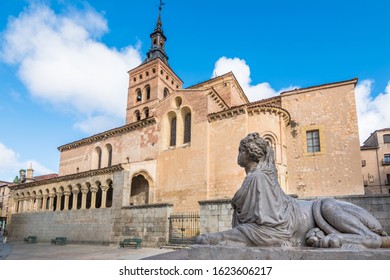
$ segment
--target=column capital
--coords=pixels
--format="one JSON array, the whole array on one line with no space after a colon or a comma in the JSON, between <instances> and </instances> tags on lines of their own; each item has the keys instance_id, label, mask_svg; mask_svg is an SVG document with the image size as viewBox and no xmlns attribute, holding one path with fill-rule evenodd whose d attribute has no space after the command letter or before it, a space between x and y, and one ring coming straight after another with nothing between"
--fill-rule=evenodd
<instances>
[{"instance_id":1,"label":"column capital","mask_svg":"<svg viewBox=\"0 0 390 280\"><path fill-rule=\"evenodd\" d=\"M76 195L81 191L77 188L74 188L73 190L73 187L71 192Z\"/></svg>"},{"instance_id":2,"label":"column capital","mask_svg":"<svg viewBox=\"0 0 390 280\"><path fill-rule=\"evenodd\" d=\"M87 194L89 191L89 189L82 188L81 191L83 194Z\"/></svg>"},{"instance_id":3,"label":"column capital","mask_svg":"<svg viewBox=\"0 0 390 280\"><path fill-rule=\"evenodd\" d=\"M67 190L62 193L66 196L70 196L71 192L72 191Z\"/></svg>"},{"instance_id":4,"label":"column capital","mask_svg":"<svg viewBox=\"0 0 390 280\"><path fill-rule=\"evenodd\" d=\"M96 186L91 186L90 189L91 192L95 192L96 193L98 191L98 187Z\"/></svg>"},{"instance_id":5,"label":"column capital","mask_svg":"<svg viewBox=\"0 0 390 280\"><path fill-rule=\"evenodd\" d=\"M109 188L109 186L105 186L101 185L100 187L102 190L103 191L107 191Z\"/></svg>"}]
</instances>

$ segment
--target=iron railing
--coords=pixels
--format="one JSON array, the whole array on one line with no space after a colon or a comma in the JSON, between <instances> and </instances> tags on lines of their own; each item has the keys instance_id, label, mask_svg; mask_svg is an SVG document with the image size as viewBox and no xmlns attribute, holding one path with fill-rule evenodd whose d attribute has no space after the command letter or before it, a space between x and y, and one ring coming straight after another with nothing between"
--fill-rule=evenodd
<instances>
[{"instance_id":1,"label":"iron railing","mask_svg":"<svg viewBox=\"0 0 390 280\"><path fill-rule=\"evenodd\" d=\"M171 214L169 218L169 244L194 244L195 242L196 236L198 236L200 232L199 228L199 220L200 218L199 213L193 212L195 213L189 213Z\"/></svg>"}]
</instances>

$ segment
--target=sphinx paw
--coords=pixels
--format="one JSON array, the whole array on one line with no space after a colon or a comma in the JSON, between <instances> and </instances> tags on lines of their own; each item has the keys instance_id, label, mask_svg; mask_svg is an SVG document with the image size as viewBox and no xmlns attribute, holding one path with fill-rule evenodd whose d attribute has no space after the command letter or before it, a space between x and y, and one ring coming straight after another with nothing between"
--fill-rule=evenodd
<instances>
[{"instance_id":1,"label":"sphinx paw","mask_svg":"<svg viewBox=\"0 0 390 280\"><path fill-rule=\"evenodd\" d=\"M323 248L341 248L342 246L342 238L337 234L329 234L320 240L320 247Z\"/></svg>"},{"instance_id":2,"label":"sphinx paw","mask_svg":"<svg viewBox=\"0 0 390 280\"><path fill-rule=\"evenodd\" d=\"M321 247L321 241L324 237L325 239L325 234L321 229L317 228L310 229L307 233L305 237L306 239L306 243L308 246L315 247Z\"/></svg>"}]
</instances>

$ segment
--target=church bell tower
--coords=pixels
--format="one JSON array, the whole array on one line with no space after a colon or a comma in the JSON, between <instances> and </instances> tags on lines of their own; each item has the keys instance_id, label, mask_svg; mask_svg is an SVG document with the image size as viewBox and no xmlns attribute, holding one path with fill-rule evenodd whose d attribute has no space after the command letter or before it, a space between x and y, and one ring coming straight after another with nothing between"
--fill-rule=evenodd
<instances>
[{"instance_id":1,"label":"church bell tower","mask_svg":"<svg viewBox=\"0 0 390 280\"><path fill-rule=\"evenodd\" d=\"M165 44L167 39L163 32L161 16L163 2L160 2L158 17L154 31L150 34L151 44L150 48L143 62L137 67L129 71L129 83L126 116L126 124L137 122L154 116L154 109L162 100L166 98L177 89L181 89L183 83L179 77L173 72L168 63L168 57L165 51Z\"/></svg>"}]
</instances>

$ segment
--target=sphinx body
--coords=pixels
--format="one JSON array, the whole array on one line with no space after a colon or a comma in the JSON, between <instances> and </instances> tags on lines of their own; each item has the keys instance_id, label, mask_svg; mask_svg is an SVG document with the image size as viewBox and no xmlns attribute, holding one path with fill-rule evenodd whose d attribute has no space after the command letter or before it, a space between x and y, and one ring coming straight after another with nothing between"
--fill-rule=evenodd
<instances>
[{"instance_id":1,"label":"sphinx body","mask_svg":"<svg viewBox=\"0 0 390 280\"><path fill-rule=\"evenodd\" d=\"M238 164L246 169L247 175L243 182L241 187L236 193L232 200L232 206L234 210L232 221L232 229L221 232L200 235L197 239L197 244L214 244L236 246L302 246L348 248L376 248L388 246L389 238L378 221L369 213L362 208L347 202L339 201L332 198L324 198L311 201L298 200L285 194L278 183L272 148L256 133L252 133L241 141L238 159Z\"/></svg>"}]
</instances>

